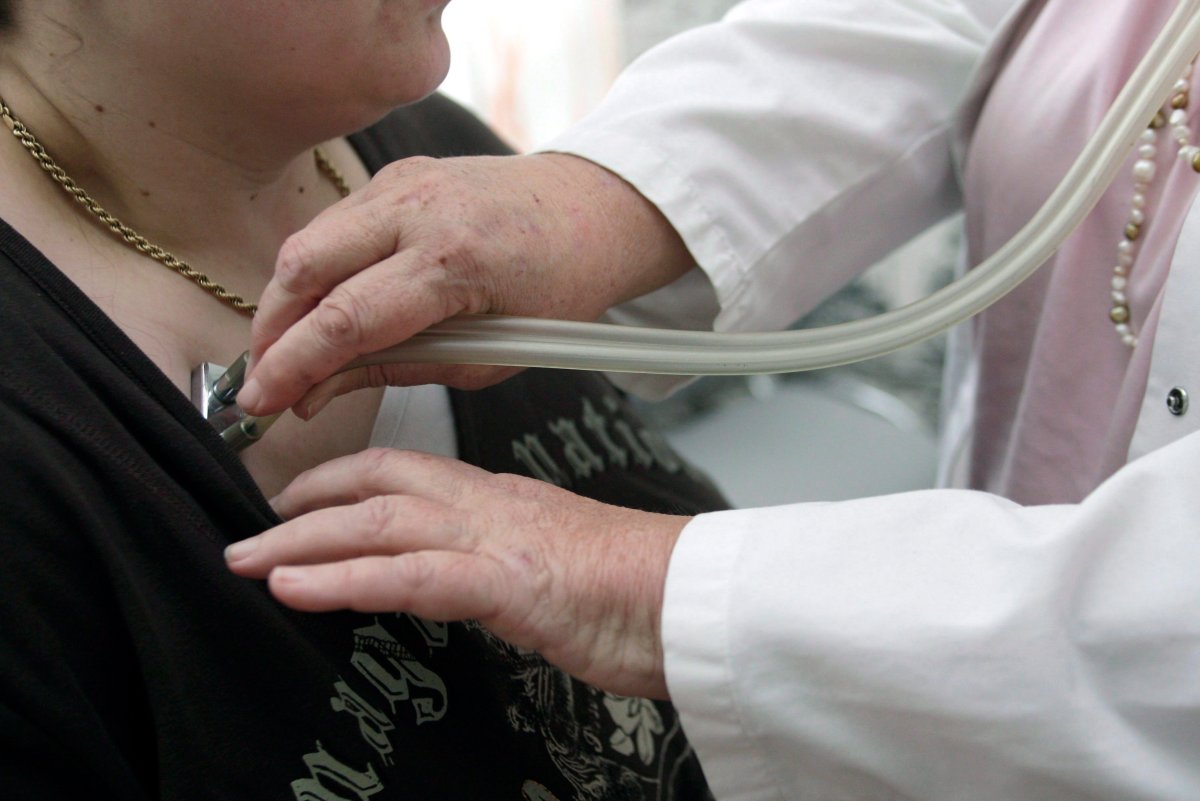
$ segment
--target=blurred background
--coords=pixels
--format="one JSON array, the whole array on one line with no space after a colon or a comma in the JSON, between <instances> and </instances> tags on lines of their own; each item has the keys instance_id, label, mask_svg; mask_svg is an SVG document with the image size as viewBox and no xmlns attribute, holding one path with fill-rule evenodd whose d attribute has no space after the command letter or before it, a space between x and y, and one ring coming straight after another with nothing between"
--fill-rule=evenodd
<instances>
[{"instance_id":1,"label":"blurred background","mask_svg":"<svg viewBox=\"0 0 1200 801\"><path fill-rule=\"evenodd\" d=\"M675 448L711 475L737 506L767 505L808 500L836 500L933 486L935 472L937 415L944 337L881 358L832 370L769 377L700 379L664 402L641 405L641 413L661 428ZM446 8L444 20L453 50L452 70L441 90L484 117L517 151L533 149L588 112L601 99L622 67L652 46L679 31L717 21L736 0L456 0ZM959 242L959 221L953 219L910 242L796 325L807 327L854 319L911 302L942 285L950 278Z\"/></svg>"}]
</instances>

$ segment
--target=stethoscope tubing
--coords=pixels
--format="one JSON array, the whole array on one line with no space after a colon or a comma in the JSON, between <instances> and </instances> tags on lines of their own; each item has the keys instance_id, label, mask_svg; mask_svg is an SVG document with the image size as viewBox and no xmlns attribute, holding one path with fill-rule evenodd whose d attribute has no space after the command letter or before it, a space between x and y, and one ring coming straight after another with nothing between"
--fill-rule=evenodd
<instances>
[{"instance_id":1,"label":"stethoscope tubing","mask_svg":"<svg viewBox=\"0 0 1200 801\"><path fill-rule=\"evenodd\" d=\"M1030 221L996 253L945 287L916 302L869 318L820 328L768 333L722 333L672 330L491 315L464 316L435 325L402 344L357 359L343 369L390 363L444 363L503 365L673 375L717 375L777 373L814 370L873 358L930 338L974 316L1005 296L1046 262L1091 211L1117 175L1141 133L1172 93L1175 84L1200 49L1200 0L1182 0L1060 184Z\"/></svg>"}]
</instances>

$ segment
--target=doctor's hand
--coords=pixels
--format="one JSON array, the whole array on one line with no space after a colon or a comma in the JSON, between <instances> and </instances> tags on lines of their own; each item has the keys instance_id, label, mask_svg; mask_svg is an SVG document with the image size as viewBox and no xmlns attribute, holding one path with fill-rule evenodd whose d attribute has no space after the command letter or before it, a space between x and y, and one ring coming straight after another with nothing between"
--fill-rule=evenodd
<instances>
[{"instance_id":1,"label":"doctor's hand","mask_svg":"<svg viewBox=\"0 0 1200 801\"><path fill-rule=\"evenodd\" d=\"M226 556L230 569L242 576L268 579L270 591L284 604L307 612L347 608L368 612L405 612L436 621L475 619L510 644L539 652L546 660L586 682L621 695L666 698L660 628L664 584L671 551L688 518L647 513L606 505L527 477L493 474L448 458L379 448L337 460L300 475L272 504L287 523L229 547Z\"/></svg>"},{"instance_id":2,"label":"doctor's hand","mask_svg":"<svg viewBox=\"0 0 1200 801\"><path fill-rule=\"evenodd\" d=\"M463 313L491 313L593 321L609 307L665 285L687 271L692 262L683 242L654 206L620 178L589 161L560 153L527 156L407 159L383 168L368 185L329 209L285 242L253 323L251 373L237 400L249 412L262 416L291 407L306 419L336 395L366 386L440 383L467 389L491 385L517 371L512 368L434 365L409 365L367 368L329 378L357 356L395 345L434 324Z\"/></svg>"}]
</instances>

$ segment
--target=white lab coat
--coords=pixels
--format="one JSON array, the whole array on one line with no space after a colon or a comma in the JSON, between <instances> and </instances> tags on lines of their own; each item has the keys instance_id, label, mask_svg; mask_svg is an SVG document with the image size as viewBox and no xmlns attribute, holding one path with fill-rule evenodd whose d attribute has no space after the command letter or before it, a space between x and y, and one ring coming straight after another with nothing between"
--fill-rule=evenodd
<instances>
[{"instance_id":1,"label":"white lab coat","mask_svg":"<svg viewBox=\"0 0 1200 801\"><path fill-rule=\"evenodd\" d=\"M1078 505L1023 507L989 494L948 489L848 502L734 511L700 516L687 526L671 559L663 620L668 685L718 799L989 801L1200 799L1200 439L1200 406L1175 417L1164 401L1175 386L1200 394L1200 211L1190 211L1167 284L1148 387L1127 465ZM549 146L589 157L625 176L666 213L704 268L616 315L639 323L745 330L784 326L855 272L958 206L956 158L970 129L973 101L990 80L1023 2L1016 0L748 0L725 21L664 45L635 64L592 118ZM647 394L661 388L654 378L631 382Z\"/></svg>"}]
</instances>

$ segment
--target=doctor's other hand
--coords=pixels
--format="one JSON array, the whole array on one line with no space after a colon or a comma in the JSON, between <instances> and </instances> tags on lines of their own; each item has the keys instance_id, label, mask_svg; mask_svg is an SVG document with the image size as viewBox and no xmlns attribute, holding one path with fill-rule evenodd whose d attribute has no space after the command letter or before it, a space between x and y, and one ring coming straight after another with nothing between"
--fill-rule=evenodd
<instances>
[{"instance_id":1,"label":"doctor's other hand","mask_svg":"<svg viewBox=\"0 0 1200 801\"><path fill-rule=\"evenodd\" d=\"M327 210L285 242L253 322L251 374L238 402L252 414L265 415L292 407L302 417L310 417L335 395L366 386L440 383L467 389L490 385L516 372L513 368L434 365L408 365L368 368L329 378L358 356L397 344L435 323L465 313L491 313L592 321L610 307L669 283L689 269L693 262L678 235L656 208L621 178L585 159L563 154L402 160L382 169L368 185Z\"/></svg>"},{"instance_id":2,"label":"doctor's other hand","mask_svg":"<svg viewBox=\"0 0 1200 801\"><path fill-rule=\"evenodd\" d=\"M666 699L660 626L664 587L671 551L689 518L648 513L603 504L527 477L493 474L450 458L378 448L333 461L300 475L272 504L287 523L229 547L225 556L232 571L248 578L267 578L271 592L285 605L308 612L346 608L367 612L402 612L437 621L474 619L510 644L539 652L549 662L584 681L616 694Z\"/></svg>"}]
</instances>

